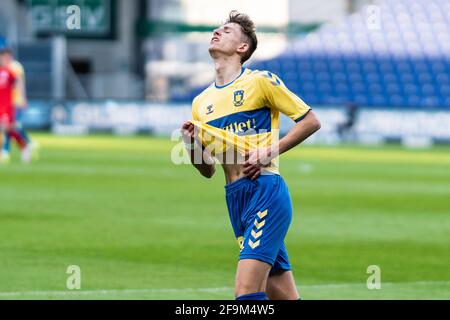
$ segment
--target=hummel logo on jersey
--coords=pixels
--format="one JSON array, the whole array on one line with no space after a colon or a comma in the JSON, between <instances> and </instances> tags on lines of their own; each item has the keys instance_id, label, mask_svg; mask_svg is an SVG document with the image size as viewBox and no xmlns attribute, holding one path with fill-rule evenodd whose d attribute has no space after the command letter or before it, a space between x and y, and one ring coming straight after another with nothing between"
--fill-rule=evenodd
<instances>
[{"instance_id":1,"label":"hummel logo on jersey","mask_svg":"<svg viewBox=\"0 0 450 320\"><path fill-rule=\"evenodd\" d=\"M267 73L264 73L263 76L271 80L272 85L277 86L281 85L281 82L279 78L275 75L270 72L267 71Z\"/></svg>"},{"instance_id":2,"label":"hummel logo on jersey","mask_svg":"<svg viewBox=\"0 0 450 320\"><path fill-rule=\"evenodd\" d=\"M206 114L210 114L214 112L213 108L213 104L210 104L212 105L208 105L206 108L207 110Z\"/></svg>"}]
</instances>

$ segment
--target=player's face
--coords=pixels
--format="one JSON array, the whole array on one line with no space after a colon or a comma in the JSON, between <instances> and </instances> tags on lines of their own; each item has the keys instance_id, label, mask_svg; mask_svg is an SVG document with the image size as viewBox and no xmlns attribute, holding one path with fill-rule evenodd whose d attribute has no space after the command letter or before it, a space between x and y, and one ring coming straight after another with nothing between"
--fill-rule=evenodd
<instances>
[{"instance_id":1,"label":"player's face","mask_svg":"<svg viewBox=\"0 0 450 320\"><path fill-rule=\"evenodd\" d=\"M235 23L226 23L213 31L213 34L210 43L209 51L211 55L212 55L218 52L228 55L239 54L243 50L245 51L249 45L242 41L243 37L242 31L239 25Z\"/></svg>"}]
</instances>

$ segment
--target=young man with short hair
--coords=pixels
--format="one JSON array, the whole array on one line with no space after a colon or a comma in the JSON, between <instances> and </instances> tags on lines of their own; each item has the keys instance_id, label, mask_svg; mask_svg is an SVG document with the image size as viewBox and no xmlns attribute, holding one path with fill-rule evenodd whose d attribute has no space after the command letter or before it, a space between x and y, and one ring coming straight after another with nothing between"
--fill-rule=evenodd
<instances>
[{"instance_id":1,"label":"young man with short hair","mask_svg":"<svg viewBox=\"0 0 450 320\"><path fill-rule=\"evenodd\" d=\"M202 175L209 178L215 174L215 166L209 149L205 147L205 140L198 134L198 130L205 130L212 135L230 131L237 137L228 141L237 141L242 138L249 139L261 147L249 151L243 155L243 162L221 161L226 180L226 199L230 218L234 232L241 249L236 273L235 294L237 300L292 299L299 298L284 242L292 217L292 208L290 196L286 184L278 173L277 156L289 150L303 141L320 128L320 122L310 108L299 98L287 89L277 76L267 71L252 70L242 67L243 63L249 59L257 47L257 39L253 22L247 15L232 10L227 21L214 31L210 42L209 51L215 66L215 82L194 99L192 107L193 120L185 122L182 126L183 139L191 158L191 162ZM285 114L295 121L296 125L279 141L278 136L280 113ZM195 161L197 153L201 154L200 161ZM236 160L239 156L231 158Z\"/></svg>"}]
</instances>

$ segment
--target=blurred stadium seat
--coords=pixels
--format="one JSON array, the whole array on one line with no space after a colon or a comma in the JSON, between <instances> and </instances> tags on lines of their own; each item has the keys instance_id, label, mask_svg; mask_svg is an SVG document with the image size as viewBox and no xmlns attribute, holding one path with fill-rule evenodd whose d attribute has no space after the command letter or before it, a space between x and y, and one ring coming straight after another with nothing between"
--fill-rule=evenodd
<instances>
[{"instance_id":1,"label":"blurred stadium seat","mask_svg":"<svg viewBox=\"0 0 450 320\"><path fill-rule=\"evenodd\" d=\"M312 105L338 105L352 102L365 106L450 108L450 2L445 0L388 0L377 2L379 10L379 28L371 27L367 24L368 8L366 7L337 24L325 25L317 31L301 37L292 38L286 51L279 56L269 60L254 62L250 67L254 69L267 70L279 75L290 89ZM172 101L191 101L204 87L198 88L183 96L172 97Z\"/></svg>"},{"instance_id":2,"label":"blurred stadium seat","mask_svg":"<svg viewBox=\"0 0 450 320\"><path fill-rule=\"evenodd\" d=\"M53 53L51 43L50 41L41 41L28 42L20 43L18 50L18 57L27 72L27 88L29 97L33 99L48 99L51 97L52 89L52 57Z\"/></svg>"}]
</instances>

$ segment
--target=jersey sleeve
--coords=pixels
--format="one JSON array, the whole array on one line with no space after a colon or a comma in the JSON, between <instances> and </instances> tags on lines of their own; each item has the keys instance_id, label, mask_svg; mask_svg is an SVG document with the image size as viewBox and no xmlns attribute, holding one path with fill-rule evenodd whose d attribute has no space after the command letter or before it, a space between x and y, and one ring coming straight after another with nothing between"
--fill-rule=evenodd
<instances>
[{"instance_id":1,"label":"jersey sleeve","mask_svg":"<svg viewBox=\"0 0 450 320\"><path fill-rule=\"evenodd\" d=\"M192 119L198 121L200 120L199 117L197 109L197 101L196 103L197 99L195 97L192 103Z\"/></svg>"},{"instance_id":2,"label":"jersey sleeve","mask_svg":"<svg viewBox=\"0 0 450 320\"><path fill-rule=\"evenodd\" d=\"M260 82L260 87L270 107L277 110L291 118L293 121L298 122L302 120L311 109L305 102L296 95L290 91L278 77L270 72L265 71L261 73Z\"/></svg>"}]
</instances>

